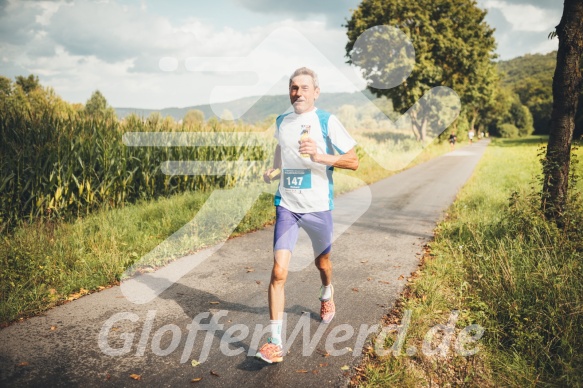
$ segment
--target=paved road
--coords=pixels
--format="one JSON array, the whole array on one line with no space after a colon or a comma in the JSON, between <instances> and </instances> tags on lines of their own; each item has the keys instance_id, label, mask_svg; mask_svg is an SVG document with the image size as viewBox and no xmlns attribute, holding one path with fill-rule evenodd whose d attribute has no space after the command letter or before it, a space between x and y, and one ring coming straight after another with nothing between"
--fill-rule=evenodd
<instances>
[{"instance_id":1,"label":"paved road","mask_svg":"<svg viewBox=\"0 0 583 388\"><path fill-rule=\"evenodd\" d=\"M486 140L464 147L337 199L335 215L338 230L347 229L336 239L333 251L335 296L338 314L330 325L319 324L319 277L316 269L298 257L297 264L290 273L286 287L287 332L290 349L282 364L265 365L248 356L266 339L261 330L268 323L267 290L271 265L272 227L230 240L191 271L148 303L134 304L125 298L120 287L114 287L53 309L43 315L0 330L0 386L190 386L191 379L203 377L197 386L220 387L242 386L249 387L341 386L347 384L342 367L357 365L364 341L391 307L402 290L407 276L417 269L422 246L432 237L432 230L461 187L470 176L487 145ZM130 378L130 374L141 375L139 382ZM176 268L193 257L172 264ZM192 366L192 360L205 361L197 366ZM360 208L367 211L356 220Z\"/></svg>"}]
</instances>

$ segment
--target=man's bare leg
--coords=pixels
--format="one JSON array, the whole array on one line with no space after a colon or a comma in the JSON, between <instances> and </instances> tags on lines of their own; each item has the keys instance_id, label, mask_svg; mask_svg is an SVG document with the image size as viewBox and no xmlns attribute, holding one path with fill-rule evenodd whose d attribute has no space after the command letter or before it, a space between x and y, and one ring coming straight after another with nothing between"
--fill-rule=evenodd
<instances>
[{"instance_id":1,"label":"man's bare leg","mask_svg":"<svg viewBox=\"0 0 583 388\"><path fill-rule=\"evenodd\" d=\"M332 274L332 264L330 258L330 252L325 254L320 254L315 260L315 264L320 272L321 281L323 286L328 286L331 284Z\"/></svg>"},{"instance_id":2,"label":"man's bare leg","mask_svg":"<svg viewBox=\"0 0 583 388\"><path fill-rule=\"evenodd\" d=\"M330 253L319 255L315 260L316 266L320 272L320 274L322 285L320 298L321 302L320 317L323 323L329 323L333 318L335 314L335 305L333 299L334 290L331 284L332 276L332 264L330 258Z\"/></svg>"},{"instance_id":3,"label":"man's bare leg","mask_svg":"<svg viewBox=\"0 0 583 388\"><path fill-rule=\"evenodd\" d=\"M271 320L279 320L283 319L283 315L285 300L284 286L287 278L289 264L291 257L291 252L288 250L276 250L274 256L274 261L268 293L270 317Z\"/></svg>"}]
</instances>

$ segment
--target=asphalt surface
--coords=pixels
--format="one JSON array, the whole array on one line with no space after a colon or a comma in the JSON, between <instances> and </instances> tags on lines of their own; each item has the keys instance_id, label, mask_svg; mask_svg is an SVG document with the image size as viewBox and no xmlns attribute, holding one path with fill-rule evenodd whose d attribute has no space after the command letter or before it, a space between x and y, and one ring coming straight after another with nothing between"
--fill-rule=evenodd
<instances>
[{"instance_id":1,"label":"asphalt surface","mask_svg":"<svg viewBox=\"0 0 583 388\"><path fill-rule=\"evenodd\" d=\"M481 141L407 170L377 183L337 198L335 216L336 239L333 248L335 298L337 309L336 318L328 325L320 324L318 293L320 282L317 270L300 250L295 255L286 286L286 331L289 350L282 363L269 365L252 358L258 346L266 341L268 320L267 291L272 261L272 227L229 240L218 249L210 249L170 264L170 271L197 263L191 271L177 280L157 279L157 295L149 302L138 304L127 299L128 291L113 287L50 310L46 314L14 324L0 331L0 386L18 387L25 386L148 386L253 387L346 386L349 367L356 366L370 333L378 332L381 319L393 306L410 274L417 270L423 245L431 239L434 227L472 173L488 143ZM132 374L139 375L139 380L131 379ZM193 359L201 363L193 367ZM194 384L190 380L203 378Z\"/></svg>"}]
</instances>

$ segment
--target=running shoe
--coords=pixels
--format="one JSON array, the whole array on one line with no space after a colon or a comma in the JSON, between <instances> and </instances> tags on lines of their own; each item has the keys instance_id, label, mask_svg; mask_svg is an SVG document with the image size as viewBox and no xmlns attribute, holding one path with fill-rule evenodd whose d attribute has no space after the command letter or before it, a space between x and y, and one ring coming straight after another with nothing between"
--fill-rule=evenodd
<instances>
[{"instance_id":1,"label":"running shoe","mask_svg":"<svg viewBox=\"0 0 583 388\"><path fill-rule=\"evenodd\" d=\"M330 323L333 318L335 314L335 305L333 300L334 290L333 286L332 286L330 299L324 300L323 301L320 297L321 302L321 306L320 315L322 322L323 323Z\"/></svg>"},{"instance_id":2,"label":"running shoe","mask_svg":"<svg viewBox=\"0 0 583 388\"><path fill-rule=\"evenodd\" d=\"M262 346L256 354L255 357L264 361L270 364L274 363L283 362L283 350L281 344L277 343L278 342L269 336L267 343Z\"/></svg>"}]
</instances>

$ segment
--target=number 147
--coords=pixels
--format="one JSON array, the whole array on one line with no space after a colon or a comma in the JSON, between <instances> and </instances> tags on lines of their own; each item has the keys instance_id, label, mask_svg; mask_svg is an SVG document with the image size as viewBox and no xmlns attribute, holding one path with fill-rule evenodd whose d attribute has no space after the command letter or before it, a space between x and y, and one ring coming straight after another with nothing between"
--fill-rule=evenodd
<instances>
[{"instance_id":1,"label":"number 147","mask_svg":"<svg viewBox=\"0 0 583 388\"><path fill-rule=\"evenodd\" d=\"M288 185L289 186L301 186L303 178L304 177L286 177Z\"/></svg>"}]
</instances>

